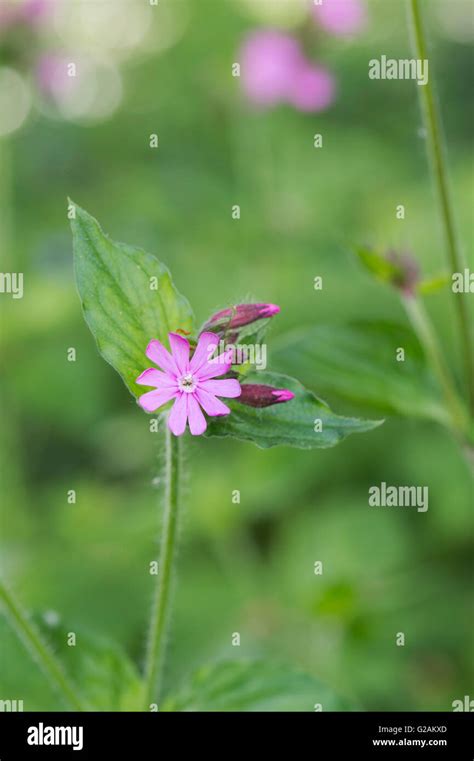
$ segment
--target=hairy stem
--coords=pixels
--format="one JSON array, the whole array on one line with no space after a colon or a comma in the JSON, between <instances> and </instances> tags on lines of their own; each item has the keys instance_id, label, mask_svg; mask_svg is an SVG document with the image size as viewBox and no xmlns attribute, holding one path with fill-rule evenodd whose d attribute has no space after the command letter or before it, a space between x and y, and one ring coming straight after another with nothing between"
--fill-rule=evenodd
<instances>
[{"instance_id":1,"label":"hairy stem","mask_svg":"<svg viewBox=\"0 0 474 761\"><path fill-rule=\"evenodd\" d=\"M155 592L152 607L145 666L145 684L144 707L147 711L151 703L158 699L160 688L160 679L166 641L166 633L169 616L171 589L177 539L179 499L180 495L180 451L181 445L180 438L174 436L166 425L165 501L161 542L161 551Z\"/></svg>"},{"instance_id":2,"label":"hairy stem","mask_svg":"<svg viewBox=\"0 0 474 761\"><path fill-rule=\"evenodd\" d=\"M462 272L465 266L463 253L459 245L455 227L453 210L450 195L445 153L443 144L441 120L430 75L426 84L417 88L427 137L428 157L439 200L441 218L445 234L449 266L453 272ZM467 305L467 293L453 293L455 300L459 326L459 333L464 362L465 378L471 411L474 414L474 349ZM428 60L426 40L419 0L408 0L408 13L411 24L412 43L416 57L423 60Z\"/></svg>"},{"instance_id":3,"label":"hairy stem","mask_svg":"<svg viewBox=\"0 0 474 761\"><path fill-rule=\"evenodd\" d=\"M82 700L78 697L77 690L68 677L34 624L28 617L5 584L0 580L0 602L5 610L6 616L24 644L31 656L38 664L49 680L51 685L70 709L77 711L87 710L87 706L83 705Z\"/></svg>"}]
</instances>

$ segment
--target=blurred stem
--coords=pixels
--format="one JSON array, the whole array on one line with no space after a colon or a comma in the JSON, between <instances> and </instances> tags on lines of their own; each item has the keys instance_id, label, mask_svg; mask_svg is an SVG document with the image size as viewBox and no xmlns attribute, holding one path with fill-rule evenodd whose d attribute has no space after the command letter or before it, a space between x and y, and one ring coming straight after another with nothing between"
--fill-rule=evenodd
<instances>
[{"instance_id":1,"label":"blurred stem","mask_svg":"<svg viewBox=\"0 0 474 761\"><path fill-rule=\"evenodd\" d=\"M430 363L434 373L442 389L448 410L450 414L453 429L457 434L461 434L463 441L468 437L469 423L467 411L461 401L452 380L451 375L445 363L443 354L438 342L437 336L429 317L422 302L415 295L406 295L401 298L411 323Z\"/></svg>"},{"instance_id":2,"label":"blurred stem","mask_svg":"<svg viewBox=\"0 0 474 761\"><path fill-rule=\"evenodd\" d=\"M176 547L180 490L181 443L179 437L174 436L166 425L165 501L161 543L161 549L156 588L152 606L145 667L145 687L144 706L145 710L149 710L149 705L159 698L159 685L166 641L166 631L169 618L171 587Z\"/></svg>"},{"instance_id":3,"label":"blurred stem","mask_svg":"<svg viewBox=\"0 0 474 761\"><path fill-rule=\"evenodd\" d=\"M61 665L56 659L35 625L30 620L5 584L0 579L0 603L4 606L7 618L11 623L31 656L38 664L48 678L52 686L61 696L65 704L71 709L77 711L87 710L77 695L77 690L66 675Z\"/></svg>"},{"instance_id":4,"label":"blurred stem","mask_svg":"<svg viewBox=\"0 0 474 761\"><path fill-rule=\"evenodd\" d=\"M417 87L427 138L428 157L439 200L442 223L444 227L449 264L452 272L462 272L465 266L463 253L459 245L455 227L453 209L450 195L445 153L442 136L441 120L430 75L426 84ZM466 384L471 411L474 415L474 348L472 340L467 304L468 293L457 294L453 292L458 316L460 341L463 354ZM411 25L412 44L416 57L422 60L428 60L426 40L419 0L408 0L408 12Z\"/></svg>"},{"instance_id":5,"label":"blurred stem","mask_svg":"<svg viewBox=\"0 0 474 761\"><path fill-rule=\"evenodd\" d=\"M0 266L4 272L11 269L12 259L12 184L11 155L10 142L6 137L0 140L0 245Z\"/></svg>"}]
</instances>

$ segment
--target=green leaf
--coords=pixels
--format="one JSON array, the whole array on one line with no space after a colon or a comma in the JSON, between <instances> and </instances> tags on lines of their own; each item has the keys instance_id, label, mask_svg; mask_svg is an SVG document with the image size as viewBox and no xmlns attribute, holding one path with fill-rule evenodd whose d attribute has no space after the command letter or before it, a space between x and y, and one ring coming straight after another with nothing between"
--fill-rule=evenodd
<instances>
[{"instance_id":1,"label":"green leaf","mask_svg":"<svg viewBox=\"0 0 474 761\"><path fill-rule=\"evenodd\" d=\"M137 669L120 647L107 639L87 632L76 631L76 646L68 646L68 632L63 624L55 622L51 625L46 624L43 618L38 621L39 626L72 680L77 686L80 694L91 710L116 711L138 711L142 709L143 691L143 684Z\"/></svg>"},{"instance_id":2,"label":"green leaf","mask_svg":"<svg viewBox=\"0 0 474 761\"><path fill-rule=\"evenodd\" d=\"M365 248L357 248L356 253L360 261L368 272L369 272L378 279L384 282L394 282L402 275L400 268L394 263L385 257L373 250Z\"/></svg>"},{"instance_id":3,"label":"green leaf","mask_svg":"<svg viewBox=\"0 0 474 761\"><path fill-rule=\"evenodd\" d=\"M417 287L418 292L423 295L428 295L437 292L445 287L449 283L451 282L451 278L449 274L444 273L424 279L420 282Z\"/></svg>"},{"instance_id":4,"label":"green leaf","mask_svg":"<svg viewBox=\"0 0 474 761\"><path fill-rule=\"evenodd\" d=\"M73 236L76 281L86 321L95 338L100 352L106 361L116 369L133 395L138 396L144 389L135 384L136 378L150 363L144 354L150 339L158 339L167 345L168 333L182 330L189 333L193 332L193 317L189 303L175 288L168 269L153 256L138 248L112 241L102 230L96 220L83 210L75 205L75 219L71 220Z\"/></svg>"},{"instance_id":5,"label":"green leaf","mask_svg":"<svg viewBox=\"0 0 474 761\"><path fill-rule=\"evenodd\" d=\"M296 331L286 336L272 352L272 362L283 370L291 369L309 387L317 387L319 392L335 394L340 398L359 404L363 404L380 414L393 414L435 420L446 424L447 418L439 388L427 365L423 351L412 331L400 326L387 323L369 322L350 325L332 326L321 325ZM404 348L405 361L396 361L397 348Z\"/></svg>"},{"instance_id":6,"label":"green leaf","mask_svg":"<svg viewBox=\"0 0 474 761\"><path fill-rule=\"evenodd\" d=\"M323 711L352 710L348 703L336 697L327 687L311 676L278 664L258 660L226 661L200 668L187 684L175 696L167 698L160 707L160 711L189 712L277 712L281 711L304 712L314 712L316 703L321 705Z\"/></svg>"},{"instance_id":7,"label":"green leaf","mask_svg":"<svg viewBox=\"0 0 474 761\"><path fill-rule=\"evenodd\" d=\"M250 441L263 448L279 445L287 445L305 449L318 448L326 448L334 446L350 434L368 431L380 425L382 421L361 420L354 418L341 417L332 412L328 405L305 388L296 380L287 376L268 372L253 372L246 376L245 382L265 384L278 388L290 389L296 397L288 402L277 404L264 408L254 408L239 403L237 399L225 401L232 410L231 414L224 417L210 419L206 435L211 436L227 436ZM322 420L322 431L315 431L315 420Z\"/></svg>"}]
</instances>

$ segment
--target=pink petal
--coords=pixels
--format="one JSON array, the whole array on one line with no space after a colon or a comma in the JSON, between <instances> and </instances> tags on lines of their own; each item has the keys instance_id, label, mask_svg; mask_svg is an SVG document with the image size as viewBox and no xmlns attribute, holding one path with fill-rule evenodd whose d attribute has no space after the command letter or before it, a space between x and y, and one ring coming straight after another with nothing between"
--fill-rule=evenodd
<instances>
[{"instance_id":1,"label":"pink petal","mask_svg":"<svg viewBox=\"0 0 474 761\"><path fill-rule=\"evenodd\" d=\"M199 405L193 394L187 394L188 416L190 430L192 435L199 435L203 434L207 427L207 423Z\"/></svg>"},{"instance_id":2,"label":"pink petal","mask_svg":"<svg viewBox=\"0 0 474 761\"><path fill-rule=\"evenodd\" d=\"M169 333L169 341L174 361L181 375L183 375L189 372L189 356L190 348L188 340L177 334L173 333Z\"/></svg>"},{"instance_id":3,"label":"pink petal","mask_svg":"<svg viewBox=\"0 0 474 761\"><path fill-rule=\"evenodd\" d=\"M137 378L135 382L140 385L149 386L154 386L158 388L168 388L172 387L177 389L177 384L175 379L164 373L154 368L148 368Z\"/></svg>"},{"instance_id":4,"label":"pink petal","mask_svg":"<svg viewBox=\"0 0 474 761\"><path fill-rule=\"evenodd\" d=\"M224 352L210 361L203 364L195 375L201 381L216 377L224 374L229 371L232 365L232 361L228 352Z\"/></svg>"},{"instance_id":5,"label":"pink petal","mask_svg":"<svg viewBox=\"0 0 474 761\"><path fill-rule=\"evenodd\" d=\"M231 367L231 363L225 363L221 364L219 363L213 364L209 363L200 369L196 375L199 382L203 382L208 380L225 374L229 371Z\"/></svg>"},{"instance_id":6,"label":"pink petal","mask_svg":"<svg viewBox=\"0 0 474 761\"><path fill-rule=\"evenodd\" d=\"M168 427L174 435L179 436L183 434L186 428L187 412L187 404L186 397L189 395L181 391L181 394L177 396L176 400L172 408L168 418Z\"/></svg>"},{"instance_id":7,"label":"pink petal","mask_svg":"<svg viewBox=\"0 0 474 761\"><path fill-rule=\"evenodd\" d=\"M158 340L152 340L148 345L145 353L147 357L160 367L168 374L175 378L178 374L178 369L174 360L170 353L167 350Z\"/></svg>"},{"instance_id":8,"label":"pink petal","mask_svg":"<svg viewBox=\"0 0 474 761\"><path fill-rule=\"evenodd\" d=\"M162 389L150 391L140 396L138 400L139 405L147 412L153 412L176 396L178 392L173 388L169 388L167 389Z\"/></svg>"},{"instance_id":9,"label":"pink petal","mask_svg":"<svg viewBox=\"0 0 474 761\"><path fill-rule=\"evenodd\" d=\"M219 342L219 337L215 334L211 332L205 332L200 335L196 349L190 362L190 371L193 373L197 372L202 366L208 362L210 357L217 346Z\"/></svg>"},{"instance_id":10,"label":"pink petal","mask_svg":"<svg viewBox=\"0 0 474 761\"><path fill-rule=\"evenodd\" d=\"M198 385L200 388L209 393L214 395L232 398L240 396L241 390L239 382L235 379L225 379L221 380L206 380Z\"/></svg>"},{"instance_id":11,"label":"pink petal","mask_svg":"<svg viewBox=\"0 0 474 761\"><path fill-rule=\"evenodd\" d=\"M194 393L199 403L207 414L210 416L221 416L229 414L231 412L230 408L222 402L215 396L202 388L198 388Z\"/></svg>"}]
</instances>

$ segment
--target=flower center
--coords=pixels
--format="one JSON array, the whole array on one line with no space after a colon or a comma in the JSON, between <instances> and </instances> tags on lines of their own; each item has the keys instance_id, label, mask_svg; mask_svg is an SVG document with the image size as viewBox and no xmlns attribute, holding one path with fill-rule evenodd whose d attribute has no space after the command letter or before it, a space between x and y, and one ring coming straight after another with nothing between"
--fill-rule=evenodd
<instances>
[{"instance_id":1,"label":"flower center","mask_svg":"<svg viewBox=\"0 0 474 761\"><path fill-rule=\"evenodd\" d=\"M191 393L195 390L196 386L196 382L192 374L188 373L179 378L178 382L178 386L180 390L187 393Z\"/></svg>"}]
</instances>

